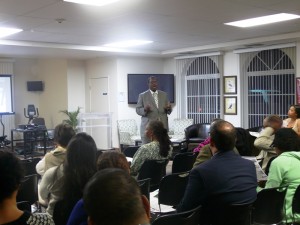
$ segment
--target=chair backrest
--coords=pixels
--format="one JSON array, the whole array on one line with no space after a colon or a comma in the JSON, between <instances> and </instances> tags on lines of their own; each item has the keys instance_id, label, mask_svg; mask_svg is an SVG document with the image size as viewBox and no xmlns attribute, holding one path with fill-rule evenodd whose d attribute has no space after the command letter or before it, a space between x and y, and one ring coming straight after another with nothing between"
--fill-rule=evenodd
<instances>
[{"instance_id":1,"label":"chair backrest","mask_svg":"<svg viewBox=\"0 0 300 225\"><path fill-rule=\"evenodd\" d=\"M36 164L42 159L38 158L31 158L29 159L23 159L22 158L21 163L24 169L25 175L26 176L34 174L37 174L36 168Z\"/></svg>"},{"instance_id":2,"label":"chair backrest","mask_svg":"<svg viewBox=\"0 0 300 225\"><path fill-rule=\"evenodd\" d=\"M199 223L200 218L201 214L201 206L198 206L198 207L192 210L184 212L171 214L163 215L158 217L153 221L152 225L198 225Z\"/></svg>"},{"instance_id":3,"label":"chair backrest","mask_svg":"<svg viewBox=\"0 0 300 225\"><path fill-rule=\"evenodd\" d=\"M252 214L252 222L255 224L276 224L280 223L283 219L283 210L287 188L287 186L281 186L283 187L270 188L264 189L259 192L257 196L257 198L253 205Z\"/></svg>"},{"instance_id":4,"label":"chair backrest","mask_svg":"<svg viewBox=\"0 0 300 225\"><path fill-rule=\"evenodd\" d=\"M131 136L137 135L137 129L138 131L136 121L133 119L129 119L127 120L119 120L117 121L118 129L119 132L128 132L130 135Z\"/></svg>"},{"instance_id":5,"label":"chair backrest","mask_svg":"<svg viewBox=\"0 0 300 225\"><path fill-rule=\"evenodd\" d=\"M201 123L203 124L198 124L198 137L201 138L206 139L209 135L211 125L208 123Z\"/></svg>"},{"instance_id":6,"label":"chair backrest","mask_svg":"<svg viewBox=\"0 0 300 225\"><path fill-rule=\"evenodd\" d=\"M177 174L172 174L164 176L162 179L159 186L158 199L158 203L161 204L173 206L177 206L183 198L188 181L189 173L175 173Z\"/></svg>"},{"instance_id":7,"label":"chair backrest","mask_svg":"<svg viewBox=\"0 0 300 225\"><path fill-rule=\"evenodd\" d=\"M184 135L185 133L185 128L186 128L193 124L193 119L174 119L172 125L172 130L174 131L174 135Z\"/></svg>"},{"instance_id":8,"label":"chair backrest","mask_svg":"<svg viewBox=\"0 0 300 225\"><path fill-rule=\"evenodd\" d=\"M195 154L191 152L186 152L188 153L179 153L174 156L172 166L172 173L179 173L189 171L193 168L193 164L194 164L196 158L196 154Z\"/></svg>"},{"instance_id":9,"label":"chair backrest","mask_svg":"<svg viewBox=\"0 0 300 225\"><path fill-rule=\"evenodd\" d=\"M130 146L126 148L125 148L123 152L126 157L130 157L133 158L134 155L137 151L139 147L140 146Z\"/></svg>"},{"instance_id":10,"label":"chair backrest","mask_svg":"<svg viewBox=\"0 0 300 225\"><path fill-rule=\"evenodd\" d=\"M198 124L193 124L185 128L185 138L187 139L195 137L199 136L198 135Z\"/></svg>"},{"instance_id":11,"label":"chair backrest","mask_svg":"<svg viewBox=\"0 0 300 225\"><path fill-rule=\"evenodd\" d=\"M211 225L250 225L251 218L249 217L251 216L252 204L240 204L220 205L214 209L214 214L210 220Z\"/></svg>"},{"instance_id":12,"label":"chair backrest","mask_svg":"<svg viewBox=\"0 0 300 225\"><path fill-rule=\"evenodd\" d=\"M26 201L28 201L31 205L37 202L38 200L38 179L37 174L31 174L33 175L25 176L24 178L20 185L20 187L17 196L17 202Z\"/></svg>"},{"instance_id":13,"label":"chair backrest","mask_svg":"<svg viewBox=\"0 0 300 225\"><path fill-rule=\"evenodd\" d=\"M202 123L200 124L194 124L190 126L185 129L185 133L186 139L195 138L200 138L204 140L205 139L209 136L209 132L210 128L211 125L208 123Z\"/></svg>"},{"instance_id":14,"label":"chair backrest","mask_svg":"<svg viewBox=\"0 0 300 225\"><path fill-rule=\"evenodd\" d=\"M147 178L151 178L150 187L150 191L154 191L154 190L158 189L160 181L166 174L166 166L168 162L168 160L146 160L141 167L140 171L139 171L137 179L140 180L146 179Z\"/></svg>"},{"instance_id":15,"label":"chair backrest","mask_svg":"<svg viewBox=\"0 0 300 225\"><path fill-rule=\"evenodd\" d=\"M237 138L236 143L235 145L241 156L251 156L254 145L253 139L252 139L250 134L249 131L243 128L238 127L236 128L236 132Z\"/></svg>"},{"instance_id":16,"label":"chair backrest","mask_svg":"<svg viewBox=\"0 0 300 225\"><path fill-rule=\"evenodd\" d=\"M141 191L142 195L145 195L148 199L150 202L150 183L151 179L149 178L145 178L147 179L139 180L137 181Z\"/></svg>"},{"instance_id":17,"label":"chair backrest","mask_svg":"<svg viewBox=\"0 0 300 225\"><path fill-rule=\"evenodd\" d=\"M296 190L293 197L292 204L292 209L293 215L297 213L298 215L300 212L300 185L299 185Z\"/></svg>"}]
</instances>

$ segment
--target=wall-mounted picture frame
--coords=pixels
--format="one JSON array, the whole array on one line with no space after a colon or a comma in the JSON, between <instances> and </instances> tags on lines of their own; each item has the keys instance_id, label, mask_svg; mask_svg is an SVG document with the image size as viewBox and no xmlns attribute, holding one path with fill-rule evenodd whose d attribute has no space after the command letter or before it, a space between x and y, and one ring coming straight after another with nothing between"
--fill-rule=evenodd
<instances>
[{"instance_id":1,"label":"wall-mounted picture frame","mask_svg":"<svg viewBox=\"0 0 300 225\"><path fill-rule=\"evenodd\" d=\"M223 81L224 87L224 94L237 94L237 76L225 76L224 79L224 83Z\"/></svg>"},{"instance_id":2,"label":"wall-mounted picture frame","mask_svg":"<svg viewBox=\"0 0 300 225\"><path fill-rule=\"evenodd\" d=\"M234 97L224 97L224 114L227 115L237 115L237 98L236 96Z\"/></svg>"},{"instance_id":3,"label":"wall-mounted picture frame","mask_svg":"<svg viewBox=\"0 0 300 225\"><path fill-rule=\"evenodd\" d=\"M296 78L296 96L297 104L300 105L300 78Z\"/></svg>"}]
</instances>

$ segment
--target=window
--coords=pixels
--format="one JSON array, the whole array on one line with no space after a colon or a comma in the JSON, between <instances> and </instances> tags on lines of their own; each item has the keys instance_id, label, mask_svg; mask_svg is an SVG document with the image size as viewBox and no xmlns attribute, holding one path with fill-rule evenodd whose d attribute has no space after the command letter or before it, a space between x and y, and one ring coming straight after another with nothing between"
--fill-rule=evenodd
<instances>
[{"instance_id":1,"label":"window","mask_svg":"<svg viewBox=\"0 0 300 225\"><path fill-rule=\"evenodd\" d=\"M244 101L245 103L243 108L244 112L244 127L252 127L261 126L264 118L268 115L275 114L285 118L290 105L295 103L295 71L293 63L295 59L295 48L286 48L284 49L278 49L266 50L253 53L245 53L241 54L241 62L245 62L241 73L244 79Z\"/></svg>"},{"instance_id":2,"label":"window","mask_svg":"<svg viewBox=\"0 0 300 225\"><path fill-rule=\"evenodd\" d=\"M209 123L215 118L220 118L220 111L221 107L220 96L221 93L220 88L220 70L218 67L218 62L220 62L221 56L205 56L191 59L185 59L180 61L177 65L181 72L181 77L185 78L181 80L184 82L185 86L184 88L180 88L181 92L183 89L186 94L185 96L182 96L182 100L184 108L186 109L185 113L185 117L194 119L194 123Z\"/></svg>"}]
</instances>

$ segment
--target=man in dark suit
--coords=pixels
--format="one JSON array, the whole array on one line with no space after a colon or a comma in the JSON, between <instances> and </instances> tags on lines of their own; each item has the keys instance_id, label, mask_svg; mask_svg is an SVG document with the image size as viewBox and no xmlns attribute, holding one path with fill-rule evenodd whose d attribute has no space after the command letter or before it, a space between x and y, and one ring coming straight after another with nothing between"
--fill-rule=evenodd
<instances>
[{"instance_id":1,"label":"man in dark suit","mask_svg":"<svg viewBox=\"0 0 300 225\"><path fill-rule=\"evenodd\" d=\"M148 78L149 90L146 91L140 94L139 95L138 101L136 106L136 110L137 114L141 116L141 121L140 132L142 141L142 145L150 142L150 139L146 137L145 132L146 127L149 121L153 120L157 120L161 121L166 129L168 129L168 119L167 115L171 113L172 109L170 103L168 99L167 93L159 90L157 90L158 84L156 77L152 76Z\"/></svg>"},{"instance_id":2,"label":"man in dark suit","mask_svg":"<svg viewBox=\"0 0 300 225\"><path fill-rule=\"evenodd\" d=\"M257 183L256 170L253 162L242 158L233 152L236 139L236 131L233 125L226 121L221 120L215 122L211 127L210 132L211 140L210 145L213 155L211 159L197 166L191 171L189 181L182 201L176 210L180 211L184 211L192 209L202 204L203 210L201 221L203 218L202 224L211 224L214 219L220 211L220 207L232 204L247 204L253 203L256 199L256 191Z\"/></svg>"}]
</instances>

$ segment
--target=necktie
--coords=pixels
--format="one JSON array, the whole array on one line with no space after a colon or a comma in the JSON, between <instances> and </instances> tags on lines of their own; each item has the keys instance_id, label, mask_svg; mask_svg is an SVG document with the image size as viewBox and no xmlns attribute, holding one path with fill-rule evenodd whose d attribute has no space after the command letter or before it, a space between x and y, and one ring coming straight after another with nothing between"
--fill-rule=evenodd
<instances>
[{"instance_id":1,"label":"necktie","mask_svg":"<svg viewBox=\"0 0 300 225\"><path fill-rule=\"evenodd\" d=\"M155 102L155 103L158 109L158 96L157 92L154 92L153 95Z\"/></svg>"}]
</instances>

